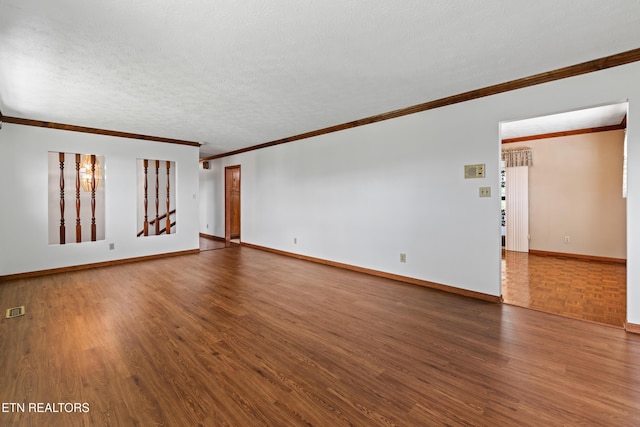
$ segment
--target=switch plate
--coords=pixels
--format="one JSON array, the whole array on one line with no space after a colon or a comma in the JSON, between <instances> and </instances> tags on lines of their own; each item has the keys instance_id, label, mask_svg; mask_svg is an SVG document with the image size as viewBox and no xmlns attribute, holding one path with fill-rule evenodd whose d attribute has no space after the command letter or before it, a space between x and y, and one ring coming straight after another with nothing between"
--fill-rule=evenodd
<instances>
[{"instance_id":1,"label":"switch plate","mask_svg":"<svg viewBox=\"0 0 640 427\"><path fill-rule=\"evenodd\" d=\"M479 197L491 197L491 187L479 187Z\"/></svg>"}]
</instances>

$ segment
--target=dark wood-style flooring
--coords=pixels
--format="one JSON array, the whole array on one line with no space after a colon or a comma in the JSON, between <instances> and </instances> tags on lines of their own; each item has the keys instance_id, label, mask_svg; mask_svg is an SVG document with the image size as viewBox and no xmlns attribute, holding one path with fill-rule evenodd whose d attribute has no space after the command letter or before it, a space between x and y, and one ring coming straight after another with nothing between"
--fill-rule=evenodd
<instances>
[{"instance_id":1,"label":"dark wood-style flooring","mask_svg":"<svg viewBox=\"0 0 640 427\"><path fill-rule=\"evenodd\" d=\"M211 250L224 249L226 246L225 242L215 239L204 237L199 237L199 247L200 251L206 251Z\"/></svg>"},{"instance_id":2,"label":"dark wood-style flooring","mask_svg":"<svg viewBox=\"0 0 640 427\"><path fill-rule=\"evenodd\" d=\"M570 317L619 327L623 327L626 320L626 265L622 264L556 256L546 256L510 251L504 251L502 261L502 295L505 303Z\"/></svg>"},{"instance_id":3,"label":"dark wood-style flooring","mask_svg":"<svg viewBox=\"0 0 640 427\"><path fill-rule=\"evenodd\" d=\"M89 413L42 413L0 412L0 425L23 426L293 426L436 426L440 425L517 426L637 426L640 419L640 336L618 329L501 304L495 304L281 256L239 246L196 254L0 283L1 309L25 304L25 316L0 320L0 403L87 402Z\"/></svg>"}]
</instances>

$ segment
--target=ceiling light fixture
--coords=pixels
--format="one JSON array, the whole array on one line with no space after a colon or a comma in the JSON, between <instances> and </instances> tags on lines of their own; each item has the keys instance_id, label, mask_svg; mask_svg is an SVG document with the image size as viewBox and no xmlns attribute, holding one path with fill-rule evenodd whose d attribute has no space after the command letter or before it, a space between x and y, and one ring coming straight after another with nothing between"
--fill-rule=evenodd
<instances>
[{"instance_id":1,"label":"ceiling light fixture","mask_svg":"<svg viewBox=\"0 0 640 427\"><path fill-rule=\"evenodd\" d=\"M83 155L80 164L80 182L83 190L87 192L94 192L97 190L102 177L102 169L97 155ZM91 184L95 181L94 185Z\"/></svg>"}]
</instances>

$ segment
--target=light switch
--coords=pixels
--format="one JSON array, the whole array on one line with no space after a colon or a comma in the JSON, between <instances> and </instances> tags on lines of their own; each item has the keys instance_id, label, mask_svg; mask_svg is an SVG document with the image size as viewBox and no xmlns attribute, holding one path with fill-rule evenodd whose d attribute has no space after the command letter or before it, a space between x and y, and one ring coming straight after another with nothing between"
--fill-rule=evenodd
<instances>
[{"instance_id":1,"label":"light switch","mask_svg":"<svg viewBox=\"0 0 640 427\"><path fill-rule=\"evenodd\" d=\"M479 190L479 196L482 197L491 197L491 187L480 187Z\"/></svg>"}]
</instances>

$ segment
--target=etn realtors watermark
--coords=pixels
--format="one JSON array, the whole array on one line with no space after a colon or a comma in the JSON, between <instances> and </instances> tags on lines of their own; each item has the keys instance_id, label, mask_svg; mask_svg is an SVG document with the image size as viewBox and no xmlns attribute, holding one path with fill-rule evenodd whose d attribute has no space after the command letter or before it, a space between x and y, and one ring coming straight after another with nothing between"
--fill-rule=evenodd
<instances>
[{"instance_id":1,"label":"etn realtors watermark","mask_svg":"<svg viewBox=\"0 0 640 427\"><path fill-rule=\"evenodd\" d=\"M0 409L2 413L86 413L90 412L90 408L89 403L85 402L21 402L2 402Z\"/></svg>"}]
</instances>

